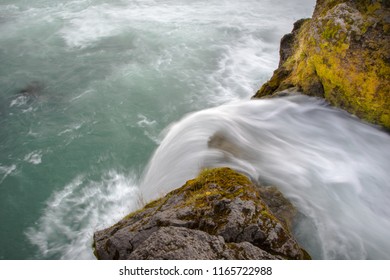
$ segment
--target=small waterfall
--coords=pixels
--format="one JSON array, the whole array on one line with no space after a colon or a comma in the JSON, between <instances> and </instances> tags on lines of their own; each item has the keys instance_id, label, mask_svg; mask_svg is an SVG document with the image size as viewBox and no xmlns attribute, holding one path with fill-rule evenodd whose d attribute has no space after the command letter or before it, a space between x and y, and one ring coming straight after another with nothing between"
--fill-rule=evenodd
<instances>
[{"instance_id":1,"label":"small waterfall","mask_svg":"<svg viewBox=\"0 0 390 280\"><path fill-rule=\"evenodd\" d=\"M295 234L302 245L317 259L390 259L390 243L387 237L390 227L390 136L377 128L362 122L343 111L332 108L322 101L311 97L297 95L278 99L256 100L237 102L193 113L168 128L165 137L156 151L144 173L140 188L145 200L154 199L184 184L186 180L193 178L203 168L228 166L244 173L259 183L276 185L293 203L298 209L300 214L295 229Z\"/></svg>"}]
</instances>

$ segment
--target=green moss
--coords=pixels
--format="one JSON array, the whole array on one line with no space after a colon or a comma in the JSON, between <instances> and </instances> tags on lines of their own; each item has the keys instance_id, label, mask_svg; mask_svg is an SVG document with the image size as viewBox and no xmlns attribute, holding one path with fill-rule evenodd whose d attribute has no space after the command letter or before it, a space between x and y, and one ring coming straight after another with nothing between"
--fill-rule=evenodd
<instances>
[{"instance_id":1,"label":"green moss","mask_svg":"<svg viewBox=\"0 0 390 280\"><path fill-rule=\"evenodd\" d=\"M173 195L184 194L184 198L182 202L177 204L177 207L181 208L190 206L198 209L203 208L205 209L210 208L209 202L211 198L219 197L228 199L232 199L238 196L244 200L249 198L247 190L253 190L254 196L256 192L253 185L247 177L229 168L217 168L213 169L203 169L196 178L188 181L184 186L171 192L162 198L152 201L142 208L126 216L123 220L127 220L133 218L137 215L143 213L143 214L148 210L153 210L146 216L151 216L161 208Z\"/></svg>"},{"instance_id":2,"label":"green moss","mask_svg":"<svg viewBox=\"0 0 390 280\"><path fill-rule=\"evenodd\" d=\"M390 31L390 24L384 24L383 27L383 32L387 35L389 35Z\"/></svg>"},{"instance_id":3,"label":"green moss","mask_svg":"<svg viewBox=\"0 0 390 280\"><path fill-rule=\"evenodd\" d=\"M333 24L331 21L327 21L329 22L325 25L324 31L323 29L322 35L325 39L329 40L334 38L338 36L335 36L338 34L341 29L342 28L338 25Z\"/></svg>"},{"instance_id":4,"label":"green moss","mask_svg":"<svg viewBox=\"0 0 390 280\"><path fill-rule=\"evenodd\" d=\"M368 5L367 10L367 12L370 16L370 14L374 14L377 10L381 9L381 5L383 5L379 2L376 2L376 3Z\"/></svg>"},{"instance_id":5,"label":"green moss","mask_svg":"<svg viewBox=\"0 0 390 280\"><path fill-rule=\"evenodd\" d=\"M179 189L178 192L185 192L185 202L182 206L192 206L196 208L207 208L209 202L209 198L215 198L216 196L220 198L232 199L238 196L242 199L249 199L244 195L247 188L254 188L248 178L241 174L229 168L217 168L213 169L203 169L195 179L187 182L186 185Z\"/></svg>"},{"instance_id":6,"label":"green moss","mask_svg":"<svg viewBox=\"0 0 390 280\"><path fill-rule=\"evenodd\" d=\"M274 221L277 221L276 217L266 208L264 208L260 213L260 215L264 218Z\"/></svg>"},{"instance_id":7,"label":"green moss","mask_svg":"<svg viewBox=\"0 0 390 280\"><path fill-rule=\"evenodd\" d=\"M372 63L373 54L366 51L363 51L358 54L348 53L346 61L344 53L346 48L341 45L340 47L324 48L321 55L313 55L310 59L316 70L317 74L320 78L325 90L325 97L333 104L343 108L371 122L379 123L385 126L390 125L381 115L386 113L386 108L389 108L388 100L386 91L380 89L384 86L388 88L388 83L384 78L383 73L388 73L389 67L382 60L377 58L374 66ZM324 56L329 63L323 64Z\"/></svg>"},{"instance_id":8,"label":"green moss","mask_svg":"<svg viewBox=\"0 0 390 280\"><path fill-rule=\"evenodd\" d=\"M264 84L260 90L256 93L255 97L257 97L257 98L272 94L273 93L277 90L282 90L281 85L285 79L289 76L290 72L287 67L281 67L275 71L272 77L268 82Z\"/></svg>"},{"instance_id":9,"label":"green moss","mask_svg":"<svg viewBox=\"0 0 390 280\"><path fill-rule=\"evenodd\" d=\"M131 219L132 218L136 216L137 214L145 212L145 210L150 209L156 208L154 212L153 210L153 213L159 210L165 203L169 198L170 196L170 194L169 194L164 197L159 199L154 200L145 205L144 207L133 212L124 217L123 220ZM150 216L152 214L151 212Z\"/></svg>"},{"instance_id":10,"label":"green moss","mask_svg":"<svg viewBox=\"0 0 390 280\"><path fill-rule=\"evenodd\" d=\"M239 198L242 200L252 200L259 201L259 205L262 205L262 213L266 213L263 219L268 220L272 218L272 221L276 219L268 210L265 205L261 203L260 197L255 187L247 177L229 168L217 168L213 169L203 169L196 178L191 180L187 181L185 185L171 192L164 197L150 203L143 208L127 216L125 219L134 218L137 214L145 212L150 216L157 212L172 196L181 197L181 201L174 204L177 209L188 208L193 210L188 212L188 217L180 217L183 219L191 221L198 225L203 220L203 227L202 229L212 234L227 222L226 218L229 213L223 210L220 211L215 208L215 201L232 200ZM208 219L203 215L208 211L214 215L213 220L218 222L210 228L204 221ZM258 217L247 217L251 219L257 219ZM153 210L147 213L148 208Z\"/></svg>"},{"instance_id":11,"label":"green moss","mask_svg":"<svg viewBox=\"0 0 390 280\"><path fill-rule=\"evenodd\" d=\"M214 169L205 169L201 171L196 179L196 183L200 184L207 187L211 184L216 184L222 186L226 189L229 189L233 187L240 186L248 186L252 185L249 179L243 175L229 168L216 168Z\"/></svg>"},{"instance_id":12,"label":"green moss","mask_svg":"<svg viewBox=\"0 0 390 280\"><path fill-rule=\"evenodd\" d=\"M327 11L331 9L342 1L338 0L323 0L325 1L321 1L323 3L318 3L319 1L317 3L316 9L318 13L322 16L327 13Z\"/></svg>"},{"instance_id":13,"label":"green moss","mask_svg":"<svg viewBox=\"0 0 390 280\"><path fill-rule=\"evenodd\" d=\"M389 113L385 112L387 113L381 115L381 117L380 121L383 123L390 123L390 111Z\"/></svg>"}]
</instances>

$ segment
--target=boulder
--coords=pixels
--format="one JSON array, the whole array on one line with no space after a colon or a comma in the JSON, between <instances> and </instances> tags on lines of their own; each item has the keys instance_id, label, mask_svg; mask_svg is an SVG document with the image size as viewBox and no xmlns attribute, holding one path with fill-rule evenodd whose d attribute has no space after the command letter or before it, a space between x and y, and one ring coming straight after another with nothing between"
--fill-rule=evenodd
<instances>
[{"instance_id":1,"label":"boulder","mask_svg":"<svg viewBox=\"0 0 390 280\"><path fill-rule=\"evenodd\" d=\"M94 246L95 254L98 259L272 259L306 259L311 257L302 249L292 235L289 228L294 211L292 205L274 188L260 190L247 177L228 168L218 168L202 171L197 178L187 181L185 185L169 193L162 198L147 204L144 208L129 215L111 227L94 233ZM267 206L262 196L272 204L271 208ZM275 214L272 209L280 209L279 213ZM285 214L286 211L293 214Z\"/></svg>"}]
</instances>

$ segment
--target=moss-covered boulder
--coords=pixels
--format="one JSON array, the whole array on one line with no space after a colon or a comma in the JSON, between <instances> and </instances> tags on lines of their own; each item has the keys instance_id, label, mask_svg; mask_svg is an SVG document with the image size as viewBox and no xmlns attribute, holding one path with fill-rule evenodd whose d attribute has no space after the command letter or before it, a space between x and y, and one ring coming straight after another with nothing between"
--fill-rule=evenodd
<instances>
[{"instance_id":1,"label":"moss-covered boulder","mask_svg":"<svg viewBox=\"0 0 390 280\"><path fill-rule=\"evenodd\" d=\"M294 210L291 204L285 202L284 208L279 206L281 201L285 200L280 193L272 195L277 191L273 188L263 189L260 193L248 178L228 168L218 168L202 171L197 178L189 181L182 187L169 193L164 197L150 203L140 210L129 215L113 226L95 233L94 238L95 255L99 259L299 259L310 258L307 254L298 244L292 236L288 228ZM264 198L271 202L273 208L282 210L278 214L280 221L263 200Z\"/></svg>"},{"instance_id":2,"label":"moss-covered boulder","mask_svg":"<svg viewBox=\"0 0 390 280\"><path fill-rule=\"evenodd\" d=\"M286 35L281 41L280 58L280 65L270 80L261 87L254 97L259 98L293 87L305 94L324 97L333 105L342 108L355 115L370 122L390 128L390 17L390 1L384 0L318 0L315 9L312 19L301 20L296 23L292 33Z\"/></svg>"}]
</instances>

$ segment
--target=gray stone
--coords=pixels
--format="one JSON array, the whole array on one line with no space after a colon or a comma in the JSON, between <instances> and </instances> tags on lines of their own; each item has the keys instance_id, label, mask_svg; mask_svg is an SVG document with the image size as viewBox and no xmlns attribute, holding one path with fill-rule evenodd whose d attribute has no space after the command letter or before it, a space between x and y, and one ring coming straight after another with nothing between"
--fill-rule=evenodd
<instances>
[{"instance_id":1,"label":"gray stone","mask_svg":"<svg viewBox=\"0 0 390 280\"><path fill-rule=\"evenodd\" d=\"M114 226L95 233L94 238L95 254L98 259L278 259L282 258L291 259L302 259L308 256L298 244L291 234L287 226L277 218L263 201L257 188L244 176L228 168L218 168L201 173L198 178L188 181L184 186L149 204L143 209L127 216ZM284 207L282 200L278 198L274 206ZM266 194L271 197L271 192ZM285 214L283 219L288 219Z\"/></svg>"}]
</instances>

